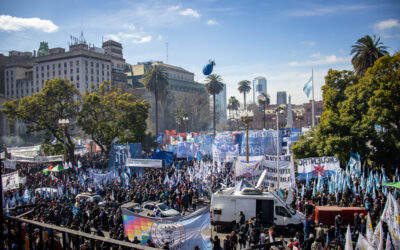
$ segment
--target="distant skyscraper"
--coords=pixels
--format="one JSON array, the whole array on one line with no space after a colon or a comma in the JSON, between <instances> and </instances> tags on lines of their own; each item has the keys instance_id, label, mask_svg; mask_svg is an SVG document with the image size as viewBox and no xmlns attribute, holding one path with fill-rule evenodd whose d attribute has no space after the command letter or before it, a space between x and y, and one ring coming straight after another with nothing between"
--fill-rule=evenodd
<instances>
[{"instance_id":1,"label":"distant skyscraper","mask_svg":"<svg viewBox=\"0 0 400 250\"><path fill-rule=\"evenodd\" d=\"M254 99L262 93L267 94L267 81L265 77L260 76L255 78L254 77L253 84L253 100L256 104L256 99Z\"/></svg>"},{"instance_id":2,"label":"distant skyscraper","mask_svg":"<svg viewBox=\"0 0 400 250\"><path fill-rule=\"evenodd\" d=\"M286 91L278 91L277 94L277 105L286 104L287 104L287 96Z\"/></svg>"}]
</instances>

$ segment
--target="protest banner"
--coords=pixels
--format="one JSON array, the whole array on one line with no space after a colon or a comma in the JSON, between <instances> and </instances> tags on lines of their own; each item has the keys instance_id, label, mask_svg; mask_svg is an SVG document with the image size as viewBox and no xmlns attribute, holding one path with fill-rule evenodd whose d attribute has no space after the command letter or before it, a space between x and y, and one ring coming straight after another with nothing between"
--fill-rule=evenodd
<instances>
[{"instance_id":1,"label":"protest banner","mask_svg":"<svg viewBox=\"0 0 400 250\"><path fill-rule=\"evenodd\" d=\"M18 171L16 171L11 173L5 174L2 175L2 179L3 191L5 191L19 188L19 180Z\"/></svg>"},{"instance_id":2,"label":"protest banner","mask_svg":"<svg viewBox=\"0 0 400 250\"><path fill-rule=\"evenodd\" d=\"M231 162L235 161L238 156L239 152L239 145L237 144L214 144L212 147L212 151L213 159L214 161L225 162Z\"/></svg>"},{"instance_id":3,"label":"protest banner","mask_svg":"<svg viewBox=\"0 0 400 250\"><path fill-rule=\"evenodd\" d=\"M13 161L31 163L41 163L56 162L60 162L64 161L64 159L63 155L49 156L28 156L24 156L12 155L12 159Z\"/></svg>"},{"instance_id":4,"label":"protest banner","mask_svg":"<svg viewBox=\"0 0 400 250\"><path fill-rule=\"evenodd\" d=\"M122 208L122 213L125 235L132 241L136 235L142 245L146 244L146 241L150 239L157 247L162 248L166 242L169 242L170 249L194 249L196 245L202 249L211 249L211 242L209 236L203 235L202 232L210 229L211 225L209 207L205 207L187 215L167 218L147 217L134 213L127 209Z\"/></svg>"},{"instance_id":5,"label":"protest banner","mask_svg":"<svg viewBox=\"0 0 400 250\"><path fill-rule=\"evenodd\" d=\"M165 165L168 165L173 163L174 161L174 156L173 152L161 151L154 153L151 156L152 159L158 159L163 161L161 162Z\"/></svg>"},{"instance_id":6,"label":"protest banner","mask_svg":"<svg viewBox=\"0 0 400 250\"><path fill-rule=\"evenodd\" d=\"M142 158L142 150L141 143L135 143L117 144L113 143L111 148L109 164L109 168L120 168L125 166L126 159L129 158Z\"/></svg>"},{"instance_id":7,"label":"protest banner","mask_svg":"<svg viewBox=\"0 0 400 250\"><path fill-rule=\"evenodd\" d=\"M137 159L127 158L126 161L125 165L128 167L133 167L150 168L162 168L162 160L154 159Z\"/></svg>"},{"instance_id":8,"label":"protest banner","mask_svg":"<svg viewBox=\"0 0 400 250\"><path fill-rule=\"evenodd\" d=\"M320 174L322 178L326 178L336 173L337 170L340 169L340 162L336 156L326 156L322 157L317 157L301 159L298 159L298 180L304 180L318 177Z\"/></svg>"},{"instance_id":9,"label":"protest banner","mask_svg":"<svg viewBox=\"0 0 400 250\"><path fill-rule=\"evenodd\" d=\"M277 132L274 130L265 130L261 131L249 131L249 138L248 142L249 146L249 156L272 155L277 154ZM240 138L240 151L239 156L246 156L246 134L247 133L243 132ZM281 131L279 131L280 136L279 137L279 141L280 145L279 150L281 155L282 147L282 140Z\"/></svg>"},{"instance_id":10,"label":"protest banner","mask_svg":"<svg viewBox=\"0 0 400 250\"><path fill-rule=\"evenodd\" d=\"M263 159L257 162L249 163L244 163L239 160L235 161L235 173L236 181L245 178L249 181L255 185L264 170L266 170L266 175L262 183L261 187L269 187L273 188L277 186L278 181L277 177L277 157L273 156L265 155ZM294 170L290 154L284 156L279 156L279 187L283 189L288 189L295 180Z\"/></svg>"},{"instance_id":11,"label":"protest banner","mask_svg":"<svg viewBox=\"0 0 400 250\"><path fill-rule=\"evenodd\" d=\"M16 169L16 161L14 160L8 160L8 159L4 161L4 168L15 169Z\"/></svg>"}]
</instances>

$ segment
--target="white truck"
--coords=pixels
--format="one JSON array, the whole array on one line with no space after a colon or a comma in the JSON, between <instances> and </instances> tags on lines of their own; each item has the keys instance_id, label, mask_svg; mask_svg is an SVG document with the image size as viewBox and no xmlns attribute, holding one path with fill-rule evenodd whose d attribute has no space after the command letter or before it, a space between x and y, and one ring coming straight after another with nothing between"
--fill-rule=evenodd
<instances>
[{"instance_id":1,"label":"white truck","mask_svg":"<svg viewBox=\"0 0 400 250\"><path fill-rule=\"evenodd\" d=\"M243 185L234 187L221 189L212 195L211 202L212 223L215 225L221 225L225 228L232 228L235 224L239 222L239 212L243 210L246 220L254 217L259 216L263 225L268 226L274 226L277 228L287 228L292 233L296 232L296 230L302 228L306 217L301 213L293 209L289 206L274 192L264 192L260 189L255 187L243 187Z\"/></svg>"}]
</instances>

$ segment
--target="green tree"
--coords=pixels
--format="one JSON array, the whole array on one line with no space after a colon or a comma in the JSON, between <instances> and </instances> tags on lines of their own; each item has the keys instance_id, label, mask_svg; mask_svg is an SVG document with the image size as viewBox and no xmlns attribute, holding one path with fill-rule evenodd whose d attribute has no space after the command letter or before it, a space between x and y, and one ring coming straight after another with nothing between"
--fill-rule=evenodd
<instances>
[{"instance_id":1,"label":"green tree","mask_svg":"<svg viewBox=\"0 0 400 250\"><path fill-rule=\"evenodd\" d=\"M148 116L148 112L150 105L145 101L135 100L131 93L124 93L121 89L113 87L110 82L103 82L96 90L92 85L92 91L84 93L82 100L82 107L78 117L77 123L90 138L99 145L103 154L108 157L113 140L117 138L119 143L132 142L141 142L144 140L146 128L146 120Z\"/></svg>"},{"instance_id":2,"label":"green tree","mask_svg":"<svg viewBox=\"0 0 400 250\"><path fill-rule=\"evenodd\" d=\"M238 83L239 86L238 89L240 93L243 93L244 99L244 109L246 109L246 94L250 92L251 88L250 83L251 85L250 81L246 80L243 80Z\"/></svg>"},{"instance_id":3,"label":"green tree","mask_svg":"<svg viewBox=\"0 0 400 250\"><path fill-rule=\"evenodd\" d=\"M220 93L223 89L222 77L216 74L210 74L212 75L208 75L206 79L206 88L209 94L211 94L213 97L213 119L214 137L216 134L216 109L215 96Z\"/></svg>"},{"instance_id":4,"label":"green tree","mask_svg":"<svg viewBox=\"0 0 400 250\"><path fill-rule=\"evenodd\" d=\"M383 44L380 40L380 38L377 39L375 35L372 37L367 35L357 40L356 44L352 46L351 54L354 54L352 61L353 66L356 71L358 76L363 76L369 67L373 66L375 61L380 58L388 54L387 47L382 45Z\"/></svg>"},{"instance_id":5,"label":"green tree","mask_svg":"<svg viewBox=\"0 0 400 250\"><path fill-rule=\"evenodd\" d=\"M45 82L43 89L39 92L29 96L20 99L16 99L9 102L4 102L2 111L11 122L18 120L24 122L27 127L27 133L38 131L48 132L60 142L65 143L67 150L69 160L74 162L74 152L75 146L72 140L69 130L66 130L64 139L64 132L58 123L58 119L69 119L73 127L73 123L79 111L80 101L80 95L74 84L62 79L53 79Z\"/></svg>"},{"instance_id":6,"label":"green tree","mask_svg":"<svg viewBox=\"0 0 400 250\"><path fill-rule=\"evenodd\" d=\"M239 110L240 106L240 104L238 100L235 98L237 97L231 96L228 102L228 106L227 107L229 111L233 113L235 111Z\"/></svg>"},{"instance_id":7,"label":"green tree","mask_svg":"<svg viewBox=\"0 0 400 250\"><path fill-rule=\"evenodd\" d=\"M161 68L159 66L153 65L149 70L144 73L143 80L143 84L150 92L154 93L155 99L155 120L156 125L155 136L157 136L158 132L158 101L161 94L161 96L167 92L167 88L169 84L168 80L168 76L166 72Z\"/></svg>"},{"instance_id":8,"label":"green tree","mask_svg":"<svg viewBox=\"0 0 400 250\"><path fill-rule=\"evenodd\" d=\"M185 110L181 108L178 108L175 114L175 122L176 122L178 126L178 131L179 129L179 127L182 126L183 121L183 117L187 116L187 115Z\"/></svg>"}]
</instances>

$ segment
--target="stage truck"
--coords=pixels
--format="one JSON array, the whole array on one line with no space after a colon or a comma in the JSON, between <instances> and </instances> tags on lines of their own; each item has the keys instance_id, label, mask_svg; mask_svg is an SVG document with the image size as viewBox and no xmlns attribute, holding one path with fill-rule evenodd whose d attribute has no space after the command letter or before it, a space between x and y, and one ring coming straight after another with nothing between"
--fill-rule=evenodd
<instances>
[{"instance_id":1,"label":"stage truck","mask_svg":"<svg viewBox=\"0 0 400 250\"><path fill-rule=\"evenodd\" d=\"M276 229L286 228L293 234L299 229L301 229L305 220L305 215L295 210L285 203L276 192L264 192L260 189L261 181L265 175L263 173L255 187L245 180L241 180L235 187L228 188L224 188L212 194L211 203L212 223L217 226L220 225L225 229L233 228L239 221L239 212L243 210L246 220L259 216L263 225L267 227L270 226L275 226Z\"/></svg>"}]
</instances>

